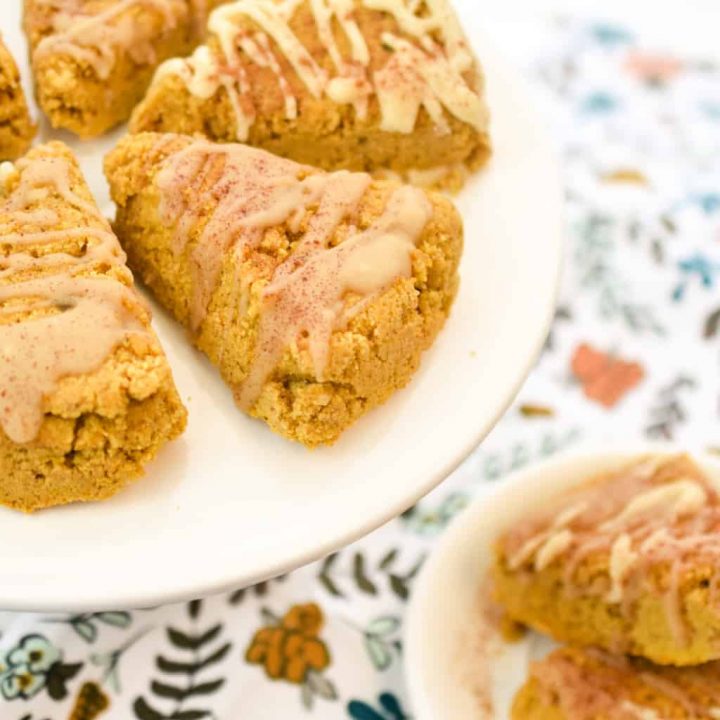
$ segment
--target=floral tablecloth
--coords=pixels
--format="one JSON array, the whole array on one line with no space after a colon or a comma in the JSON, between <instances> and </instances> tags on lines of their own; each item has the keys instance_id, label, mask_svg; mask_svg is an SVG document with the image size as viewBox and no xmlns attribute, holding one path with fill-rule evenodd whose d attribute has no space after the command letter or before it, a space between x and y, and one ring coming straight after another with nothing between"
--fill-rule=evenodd
<instances>
[{"instance_id":1,"label":"floral tablecloth","mask_svg":"<svg viewBox=\"0 0 720 720\"><path fill-rule=\"evenodd\" d=\"M314 565L253 588L190 603L133 612L118 611L56 616L0 613L0 719L7 720L175 719L256 720L298 718L373 720L407 720L413 713L403 687L401 635L404 611L417 573L441 531L475 494L513 470L583 440L645 438L682 440L703 447L719 446L720 272L720 65L703 58L677 57L643 48L626 27L565 20L547 27L547 51L529 60L528 71L564 155L569 240L563 292L547 348L509 413L466 465L420 504L369 537Z\"/></svg>"}]
</instances>

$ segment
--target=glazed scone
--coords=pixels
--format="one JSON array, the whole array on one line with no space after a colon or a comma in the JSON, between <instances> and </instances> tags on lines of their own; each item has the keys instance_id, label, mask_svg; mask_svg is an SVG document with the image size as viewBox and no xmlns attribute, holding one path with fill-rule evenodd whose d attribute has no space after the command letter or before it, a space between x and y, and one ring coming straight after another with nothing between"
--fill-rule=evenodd
<instances>
[{"instance_id":1,"label":"glazed scone","mask_svg":"<svg viewBox=\"0 0 720 720\"><path fill-rule=\"evenodd\" d=\"M84 138L97 136L126 120L145 92L159 63L172 56L189 52L204 36L208 10L218 5L223 0L24 0L24 25L29 41L38 102L54 127L67 129Z\"/></svg>"},{"instance_id":2,"label":"glazed scone","mask_svg":"<svg viewBox=\"0 0 720 720\"><path fill-rule=\"evenodd\" d=\"M720 502L716 487L687 455L644 458L614 474L597 478L550 502L547 509L531 515L498 539L493 574L494 596L510 618L572 645L590 645L646 658L660 664L689 665L720 658Z\"/></svg>"},{"instance_id":3,"label":"glazed scone","mask_svg":"<svg viewBox=\"0 0 720 720\"><path fill-rule=\"evenodd\" d=\"M297 161L330 170L341 169L372 171L383 168L427 180L480 167L491 153L482 74L448 0L419 3L408 0L237 0L216 10L210 17L208 45L200 46L190 58L166 61L159 69L145 99L132 114L131 130L202 134L217 142L243 141Z\"/></svg>"},{"instance_id":4,"label":"glazed scone","mask_svg":"<svg viewBox=\"0 0 720 720\"><path fill-rule=\"evenodd\" d=\"M532 663L529 678L515 697L511 714L511 720L717 720L720 716L720 662L714 662L691 668L658 667L644 660L628 660L596 650L565 647L555 650L542 660Z\"/></svg>"},{"instance_id":5,"label":"glazed scone","mask_svg":"<svg viewBox=\"0 0 720 720\"><path fill-rule=\"evenodd\" d=\"M30 117L17 66L12 56L0 37L0 161L16 159L27 150L36 132L36 128Z\"/></svg>"},{"instance_id":6,"label":"glazed scone","mask_svg":"<svg viewBox=\"0 0 720 720\"><path fill-rule=\"evenodd\" d=\"M50 506L109 497L142 472L143 466L168 441L181 434L187 416L175 388L168 362L150 325L150 313L136 292L121 248L106 219L99 213L70 149L56 142L37 147L14 164L0 164L0 503L27 512Z\"/></svg>"},{"instance_id":7,"label":"glazed scone","mask_svg":"<svg viewBox=\"0 0 720 720\"><path fill-rule=\"evenodd\" d=\"M333 443L352 422L408 383L426 349L444 324L458 286L457 269L462 247L461 218L448 199L412 187L374 181L364 173L339 172L328 174L245 145L217 144L184 136L147 133L126 137L106 159L106 172L118 210L115 228L135 271L177 319L189 328L194 342L217 365L242 409L266 422L274 431L308 446Z\"/></svg>"}]
</instances>

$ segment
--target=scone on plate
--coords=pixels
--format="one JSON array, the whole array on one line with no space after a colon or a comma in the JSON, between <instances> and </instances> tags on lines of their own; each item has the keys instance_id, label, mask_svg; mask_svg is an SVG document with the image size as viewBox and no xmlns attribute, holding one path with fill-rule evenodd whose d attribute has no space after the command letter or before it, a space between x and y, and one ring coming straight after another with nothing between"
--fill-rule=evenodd
<instances>
[{"instance_id":1,"label":"scone on plate","mask_svg":"<svg viewBox=\"0 0 720 720\"><path fill-rule=\"evenodd\" d=\"M181 434L187 416L174 385L169 365L150 324L150 312L135 290L122 250L109 225L96 206L69 148L57 142L37 147L15 163L0 164L0 504L26 511L77 501L97 500L112 495L141 473L144 466L166 442Z\"/></svg>"},{"instance_id":2,"label":"scone on plate","mask_svg":"<svg viewBox=\"0 0 720 720\"><path fill-rule=\"evenodd\" d=\"M131 130L200 133L217 142L243 141L300 162L328 169L374 170L385 168L409 175L414 180L430 182L448 175L456 177L483 164L489 155L488 112L485 101L482 73L448 0L419 3L412 0L236 0L216 10L209 19L209 40L189 57L169 60L159 68L146 97L133 113Z\"/></svg>"},{"instance_id":3,"label":"scone on plate","mask_svg":"<svg viewBox=\"0 0 720 720\"><path fill-rule=\"evenodd\" d=\"M30 46L38 102L54 127L67 129L82 137L98 136L128 118L133 108L143 96L158 64L169 57L190 52L204 34L208 10L219 4L220 0L52 0L24 0L24 23Z\"/></svg>"},{"instance_id":4,"label":"scone on plate","mask_svg":"<svg viewBox=\"0 0 720 720\"><path fill-rule=\"evenodd\" d=\"M529 678L515 697L511 714L512 720L715 720L720 717L720 661L691 668L657 667L643 660L632 660L610 655L599 650L564 647L556 650L540 661L532 663Z\"/></svg>"},{"instance_id":5,"label":"scone on plate","mask_svg":"<svg viewBox=\"0 0 720 720\"><path fill-rule=\"evenodd\" d=\"M36 132L36 127L30 117L17 66L12 56L0 37L0 161L13 160L23 154L29 146Z\"/></svg>"},{"instance_id":6,"label":"scone on plate","mask_svg":"<svg viewBox=\"0 0 720 720\"><path fill-rule=\"evenodd\" d=\"M689 665L720 658L720 503L716 486L687 455L644 457L619 471L592 479L549 503L548 508L530 512L524 520L511 528L498 540L493 571L494 594L510 619L575 645L596 645L615 652L641 656L660 664Z\"/></svg>"},{"instance_id":7,"label":"scone on plate","mask_svg":"<svg viewBox=\"0 0 720 720\"><path fill-rule=\"evenodd\" d=\"M458 286L457 270L462 248L462 220L449 200L405 185L373 181L368 174L343 171L329 174L241 144L217 144L187 136L146 133L126 137L106 159L106 172L118 210L115 227L134 270L178 320L189 328L194 342L217 365L241 407L280 434L309 446L332 443L352 422L407 384L447 317Z\"/></svg>"}]
</instances>

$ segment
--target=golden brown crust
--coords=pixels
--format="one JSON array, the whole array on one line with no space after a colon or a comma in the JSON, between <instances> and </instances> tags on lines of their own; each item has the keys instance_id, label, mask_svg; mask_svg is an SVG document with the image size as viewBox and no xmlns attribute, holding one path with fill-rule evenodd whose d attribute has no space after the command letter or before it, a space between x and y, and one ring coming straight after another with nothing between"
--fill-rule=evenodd
<instances>
[{"instance_id":1,"label":"golden brown crust","mask_svg":"<svg viewBox=\"0 0 720 720\"><path fill-rule=\"evenodd\" d=\"M512 720L707 720L718 715L720 696L717 683L720 678L720 664L712 663L695 668L661 668L642 661L630 661L579 648L564 647L554 651L542 660L532 664L529 678L515 696L511 714Z\"/></svg>"},{"instance_id":2,"label":"golden brown crust","mask_svg":"<svg viewBox=\"0 0 720 720\"><path fill-rule=\"evenodd\" d=\"M490 142L487 126L482 133L444 111L451 133L441 134L423 107L420 112L417 124L412 133L387 132L380 128L380 107L376 96L371 96L367 119L360 118L351 105L339 105L326 97L316 98L308 90L275 43L271 42L284 76L298 102L297 119L287 119L284 108L284 98L274 72L266 67L261 67L246 58L244 65L248 74L251 100L257 111L257 118L251 127L248 142L278 155L328 170L345 169L372 171L385 167L397 172L445 166L464 165L471 169L479 168L490 156ZM229 96L223 88L206 100L194 96L176 75L162 75L150 88L146 97L133 113L130 129L134 132L153 131L192 134L200 132L216 142L237 142L236 120ZM391 15L358 6L354 14L370 51L370 74L385 65L392 54L381 42L381 35L388 30L403 38L403 34ZM318 64L330 73L333 69L333 63L321 42L308 2L301 5L289 25ZM485 80L477 67L465 76L471 88L482 95ZM350 56L350 47L346 36L338 31L335 38L345 59ZM217 38L210 36L209 47L214 54L219 52ZM250 32L258 29L251 20L244 22Z\"/></svg>"},{"instance_id":3,"label":"golden brown crust","mask_svg":"<svg viewBox=\"0 0 720 720\"><path fill-rule=\"evenodd\" d=\"M14 160L26 151L36 133L36 127L30 117L17 66L9 51L0 38L0 161L7 160Z\"/></svg>"},{"instance_id":4,"label":"golden brown crust","mask_svg":"<svg viewBox=\"0 0 720 720\"><path fill-rule=\"evenodd\" d=\"M185 0L171 0L169 6L176 17L176 23L170 24L158 8L140 4L122 15L123 22L130 20L135 31L134 46L151 43L155 56L139 63L128 50L116 49L113 67L108 77L99 77L95 68L84 59L70 54L61 48L38 57L36 51L41 41L53 36L53 17L55 12L50 5L39 0L25 0L24 27L29 40L38 102L54 127L67 129L84 138L95 137L126 120L147 89L155 69L164 59L189 52L196 42L189 5ZM85 0L83 10L95 16L116 4L118 0ZM117 24L117 18L110 23Z\"/></svg>"},{"instance_id":5,"label":"golden brown crust","mask_svg":"<svg viewBox=\"0 0 720 720\"><path fill-rule=\"evenodd\" d=\"M692 665L720 658L720 620L713 589L717 583L717 568L705 559L697 559L697 552L687 551L683 559L687 564L675 586L670 588L669 560L651 562L647 569L647 576L633 583L632 602L609 601L607 591L611 585L611 549L603 546L586 555L568 577L569 560L561 554L541 570L527 565L513 566L502 538L495 546L495 559L492 573L495 599L504 609L510 619L549 635L559 641L583 646L590 645L602 647L610 651L642 656L660 664ZM651 476L654 486L668 485L677 480L704 482L704 474L688 456L681 455L661 462ZM676 614L682 623L683 638L679 638L671 619ZM586 485L602 488L605 478L601 477ZM611 478L622 478L622 472L612 474ZM567 507L578 501L567 499Z\"/></svg>"},{"instance_id":6,"label":"golden brown crust","mask_svg":"<svg viewBox=\"0 0 720 720\"><path fill-rule=\"evenodd\" d=\"M43 398L44 419L37 436L32 442L20 444L14 442L0 429L0 503L27 512L50 506L82 500L94 500L112 495L129 481L142 473L142 466L154 456L162 445L179 435L185 427L186 413L178 395L167 360L150 326L150 315L138 298L137 304L131 308L148 332L143 335L134 335L121 342L96 371L86 375L61 377L53 392ZM101 229L101 221L51 195L41 200L43 208L57 213L57 222L44 230ZM73 193L87 202L94 201L69 148L56 142L32 149L27 158L60 157L70 162L70 180ZM132 281L121 265L111 266L100 262L87 264L82 271L83 277L108 277L126 286ZM92 235L44 245L40 252L66 252L73 255L82 254ZM1 281L8 284L38 278L37 271L30 270ZM3 234L17 231L13 219L0 214ZM18 180L10 177L4 191L11 195Z\"/></svg>"},{"instance_id":7,"label":"golden brown crust","mask_svg":"<svg viewBox=\"0 0 720 720\"><path fill-rule=\"evenodd\" d=\"M447 318L458 284L457 270L462 248L462 223L452 204L440 195L429 195L434 214L419 238L413 264L413 277L400 279L356 316L345 330L333 333L324 381L317 381L308 349L300 342L286 350L250 414L265 420L274 431L310 446L332 443L356 419L408 383L419 364L422 352L431 344ZM144 134L127 137L106 159L106 172L118 210L116 229L135 271L182 323L189 324L192 284L187 258L193 243L180 258L172 253L172 230L158 220L159 193L154 181L160 162L171 150L166 142L160 150L157 135ZM259 248L248 257L239 269L228 256L195 343L219 366L225 380L234 388L243 381L252 362L260 314L260 293L274 269L292 248L293 240L286 226L268 229ZM358 227L367 227L383 210L389 193L397 186L387 183L374 183L361 202ZM237 276L251 272L260 278L253 283L246 315L238 317ZM173 141L173 151L192 143L190 139L177 136ZM336 231L336 239L348 228L345 220ZM201 230L196 228L195 242Z\"/></svg>"}]
</instances>

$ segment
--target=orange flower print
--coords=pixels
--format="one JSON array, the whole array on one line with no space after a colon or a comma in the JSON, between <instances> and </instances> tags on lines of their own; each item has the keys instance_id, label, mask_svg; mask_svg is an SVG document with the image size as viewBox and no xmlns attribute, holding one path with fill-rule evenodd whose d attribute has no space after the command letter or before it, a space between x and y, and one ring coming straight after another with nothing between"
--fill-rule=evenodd
<instances>
[{"instance_id":1,"label":"orange flower print","mask_svg":"<svg viewBox=\"0 0 720 720\"><path fill-rule=\"evenodd\" d=\"M245 654L247 663L261 665L269 678L302 686L302 698L305 705L310 707L315 695L331 700L337 697L334 685L321 674L330 664L330 654L323 640L318 637L324 623L323 613L318 605L311 603L292 606L281 619L276 617L267 609L263 609L263 616L268 624L256 632Z\"/></svg>"},{"instance_id":2,"label":"orange flower print","mask_svg":"<svg viewBox=\"0 0 720 720\"><path fill-rule=\"evenodd\" d=\"M627 71L641 80L653 84L663 84L670 81L680 74L683 68L682 62L677 58L669 55L634 52L628 55L625 65Z\"/></svg>"},{"instance_id":3,"label":"orange flower print","mask_svg":"<svg viewBox=\"0 0 720 720\"><path fill-rule=\"evenodd\" d=\"M581 382L585 396L607 408L613 408L625 395L629 391L641 382L645 374L643 367L637 363L624 361L594 348L588 344L583 343L576 348L571 363L572 374Z\"/></svg>"}]
</instances>

